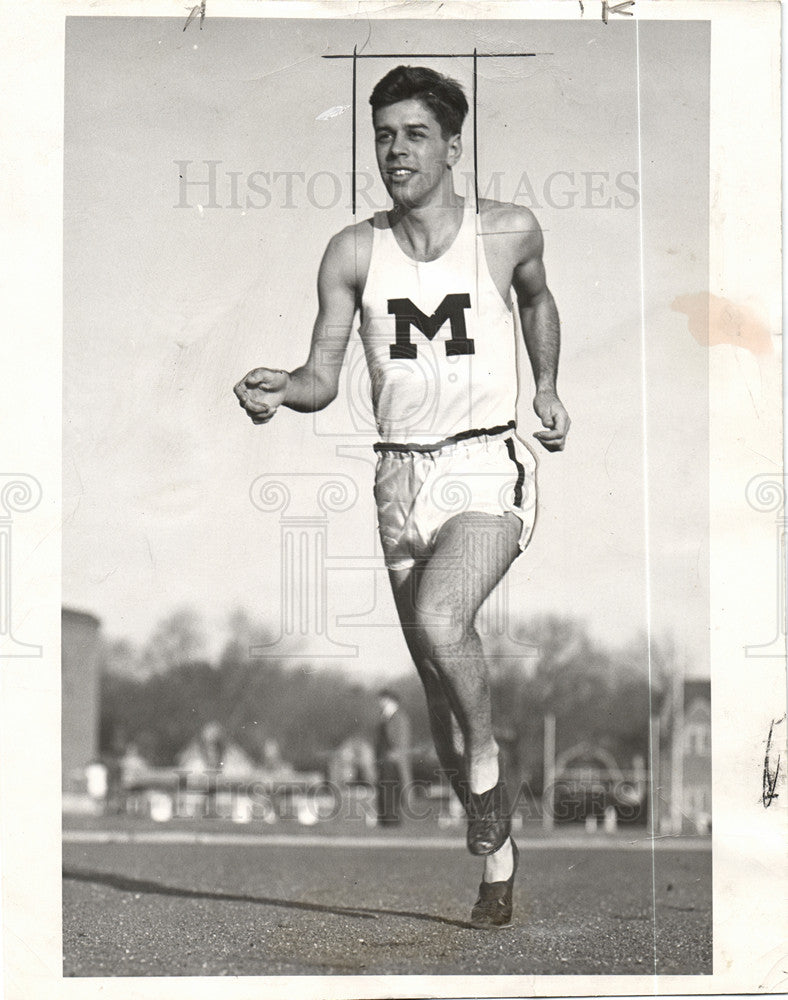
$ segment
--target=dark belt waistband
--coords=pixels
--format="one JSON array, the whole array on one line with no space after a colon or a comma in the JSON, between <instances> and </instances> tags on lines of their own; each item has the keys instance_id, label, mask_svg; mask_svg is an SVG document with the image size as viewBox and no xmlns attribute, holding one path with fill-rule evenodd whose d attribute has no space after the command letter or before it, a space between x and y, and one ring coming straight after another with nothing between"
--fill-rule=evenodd
<instances>
[{"instance_id":1,"label":"dark belt waistband","mask_svg":"<svg viewBox=\"0 0 788 1000\"><path fill-rule=\"evenodd\" d=\"M467 430L430 444L382 442L374 444L374 451L378 453L397 452L414 452L425 453L434 452L446 447L469 439L483 437L490 437L503 434L515 429L516 425L515 421L511 420L505 425L501 425L491 428L483 428Z\"/></svg>"}]
</instances>

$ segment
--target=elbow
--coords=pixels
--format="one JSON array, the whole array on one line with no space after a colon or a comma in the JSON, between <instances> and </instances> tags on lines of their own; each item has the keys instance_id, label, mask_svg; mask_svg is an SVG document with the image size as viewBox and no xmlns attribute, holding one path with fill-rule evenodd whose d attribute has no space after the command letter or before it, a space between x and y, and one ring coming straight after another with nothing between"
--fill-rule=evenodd
<instances>
[{"instance_id":1,"label":"elbow","mask_svg":"<svg viewBox=\"0 0 788 1000\"><path fill-rule=\"evenodd\" d=\"M323 410L335 400L338 394L337 386L328 389L321 394L316 395L314 410L316 411Z\"/></svg>"},{"instance_id":2,"label":"elbow","mask_svg":"<svg viewBox=\"0 0 788 1000\"><path fill-rule=\"evenodd\" d=\"M332 380L327 380L317 379L315 385L315 390L313 400L313 408L315 412L324 409L335 400L338 394L338 384Z\"/></svg>"},{"instance_id":3,"label":"elbow","mask_svg":"<svg viewBox=\"0 0 788 1000\"><path fill-rule=\"evenodd\" d=\"M290 390L284 404L294 410L301 412L314 412L324 409L335 399L338 393L338 380L322 376L309 366L305 365L291 373Z\"/></svg>"}]
</instances>

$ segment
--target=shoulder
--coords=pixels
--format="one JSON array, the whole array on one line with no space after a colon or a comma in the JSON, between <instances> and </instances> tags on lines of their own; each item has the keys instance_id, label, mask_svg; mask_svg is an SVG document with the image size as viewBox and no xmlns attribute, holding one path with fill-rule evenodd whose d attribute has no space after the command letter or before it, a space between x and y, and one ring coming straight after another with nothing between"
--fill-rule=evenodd
<instances>
[{"instance_id":1,"label":"shoulder","mask_svg":"<svg viewBox=\"0 0 788 1000\"><path fill-rule=\"evenodd\" d=\"M354 263L360 255L368 257L371 252L373 237L373 219L370 218L355 224L348 225L331 237L326 248L324 257L331 259L340 265L346 266Z\"/></svg>"},{"instance_id":2,"label":"shoulder","mask_svg":"<svg viewBox=\"0 0 788 1000\"><path fill-rule=\"evenodd\" d=\"M484 230L488 229L488 224L501 227L507 230L526 233L541 232L539 224L534 214L529 208L511 203L502 202L489 199L479 199L479 209Z\"/></svg>"},{"instance_id":3,"label":"shoulder","mask_svg":"<svg viewBox=\"0 0 788 1000\"><path fill-rule=\"evenodd\" d=\"M522 260L536 256L541 257L544 244L542 230L533 212L528 207L485 199L480 199L479 205L482 235L495 236L496 242L503 239L516 251Z\"/></svg>"},{"instance_id":4,"label":"shoulder","mask_svg":"<svg viewBox=\"0 0 788 1000\"><path fill-rule=\"evenodd\" d=\"M334 276L340 276L350 283L356 284L359 278L363 280L368 270L372 251L373 233L373 218L354 224L348 225L332 236L327 245L320 270Z\"/></svg>"}]
</instances>

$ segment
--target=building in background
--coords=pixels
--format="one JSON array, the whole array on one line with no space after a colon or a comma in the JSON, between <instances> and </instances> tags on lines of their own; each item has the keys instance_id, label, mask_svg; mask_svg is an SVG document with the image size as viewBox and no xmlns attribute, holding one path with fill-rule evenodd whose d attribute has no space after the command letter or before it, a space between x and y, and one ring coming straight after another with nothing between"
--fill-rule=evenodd
<instances>
[{"instance_id":1,"label":"building in background","mask_svg":"<svg viewBox=\"0 0 788 1000\"><path fill-rule=\"evenodd\" d=\"M654 773L648 776L642 759L620 762L607 759L599 747L577 745L557 756L554 731L551 746L545 737L545 785L562 801L553 800L545 811L548 819L587 819L587 813L605 815L593 795L605 791L604 806L614 806L620 818L648 820L659 835L708 834L711 829L711 696L709 679L685 679L678 671L654 707L651 719ZM111 776L105 763L100 763L99 735L100 721L101 622L92 614L64 607L62 611L62 786L64 811L98 811L112 799ZM239 804L238 783L260 782L266 789L265 814L293 813L308 789L317 787L324 777L317 773L299 773L280 757L278 745L268 740L263 766L254 764L235 744L224 746L219 771L224 792L233 792L233 808ZM125 749L123 789L154 790L170 796L185 780L184 771L193 771L198 786L208 762L189 755L200 742L196 741L184 750L176 768L153 768L129 746ZM370 741L354 733L329 755L329 781L340 787L374 783L374 751ZM436 770L430 763L428 778ZM256 814L249 804L249 818ZM502 749L507 742L501 733ZM203 793L202 786L191 791Z\"/></svg>"},{"instance_id":2,"label":"building in background","mask_svg":"<svg viewBox=\"0 0 788 1000\"><path fill-rule=\"evenodd\" d=\"M100 620L93 615L63 607L61 614L61 668L62 690L61 713L62 739L62 788L64 799L84 797L87 790L86 768L98 760L99 750L100 690L99 681Z\"/></svg>"},{"instance_id":3,"label":"building in background","mask_svg":"<svg viewBox=\"0 0 788 1000\"><path fill-rule=\"evenodd\" d=\"M544 771L541 809L544 825L551 828L556 820L571 821L603 818L611 808L615 810L616 819L648 823L661 836L710 834L712 821L711 746L711 695L709 679L685 679L678 671L655 705L650 721L653 771L649 776L644 759L638 755L629 762L619 762L601 746L583 741L557 755L555 716L547 712L544 722Z\"/></svg>"},{"instance_id":4,"label":"building in background","mask_svg":"<svg viewBox=\"0 0 788 1000\"><path fill-rule=\"evenodd\" d=\"M710 681L706 679L686 679L676 675L669 696L664 699L660 713L654 720L658 732L655 736L655 743L659 748L656 781L657 790L655 827L660 834L707 833L711 830L711 703Z\"/></svg>"}]
</instances>

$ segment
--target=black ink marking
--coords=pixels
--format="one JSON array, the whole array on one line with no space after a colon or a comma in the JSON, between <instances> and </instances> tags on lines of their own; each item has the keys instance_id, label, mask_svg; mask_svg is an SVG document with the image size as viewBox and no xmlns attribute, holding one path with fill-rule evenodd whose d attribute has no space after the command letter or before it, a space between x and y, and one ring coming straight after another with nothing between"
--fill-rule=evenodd
<instances>
[{"instance_id":1,"label":"black ink marking","mask_svg":"<svg viewBox=\"0 0 788 1000\"><path fill-rule=\"evenodd\" d=\"M352 213L355 218L357 208L356 203L356 162L357 150L356 146L357 138L357 128L356 124L357 110L357 48L354 44L352 70Z\"/></svg>"},{"instance_id":2,"label":"black ink marking","mask_svg":"<svg viewBox=\"0 0 788 1000\"><path fill-rule=\"evenodd\" d=\"M584 6L582 0L578 0L580 8L581 14L581 18L584 14Z\"/></svg>"},{"instance_id":3,"label":"black ink marking","mask_svg":"<svg viewBox=\"0 0 788 1000\"><path fill-rule=\"evenodd\" d=\"M477 134L477 89L478 85L477 66L478 55L476 49L474 49L473 58L473 149L475 209L477 216L479 212L478 181L478 157Z\"/></svg>"},{"instance_id":4,"label":"black ink marking","mask_svg":"<svg viewBox=\"0 0 788 1000\"><path fill-rule=\"evenodd\" d=\"M192 20L199 14L200 21L199 26L200 30L202 30L205 17L207 0L201 0L200 4L194 6L191 10L184 25L183 30L185 32Z\"/></svg>"},{"instance_id":5,"label":"black ink marking","mask_svg":"<svg viewBox=\"0 0 788 1000\"><path fill-rule=\"evenodd\" d=\"M625 0L612 6L608 4L607 0L603 0L602 7L602 20L607 25L609 13L614 13L621 14L625 16L633 16L632 12L624 9L634 5L635 0Z\"/></svg>"},{"instance_id":6,"label":"black ink marking","mask_svg":"<svg viewBox=\"0 0 788 1000\"><path fill-rule=\"evenodd\" d=\"M405 52L403 53L359 53L337 54L324 54L321 58L332 59L381 59L404 58L417 58L421 59L432 58L473 58L475 54L477 58L534 57L538 55L552 55L553 53L519 52L491 53L417 53ZM631 4L635 0L629 0Z\"/></svg>"},{"instance_id":7,"label":"black ink marking","mask_svg":"<svg viewBox=\"0 0 788 1000\"><path fill-rule=\"evenodd\" d=\"M773 732L775 724L779 724L783 719L778 720L772 720L767 741L763 772L763 782L762 799L764 808L768 808L778 796L776 789L777 782L780 770L781 758L780 754L778 754L775 768L772 772L770 759L772 744Z\"/></svg>"}]
</instances>

